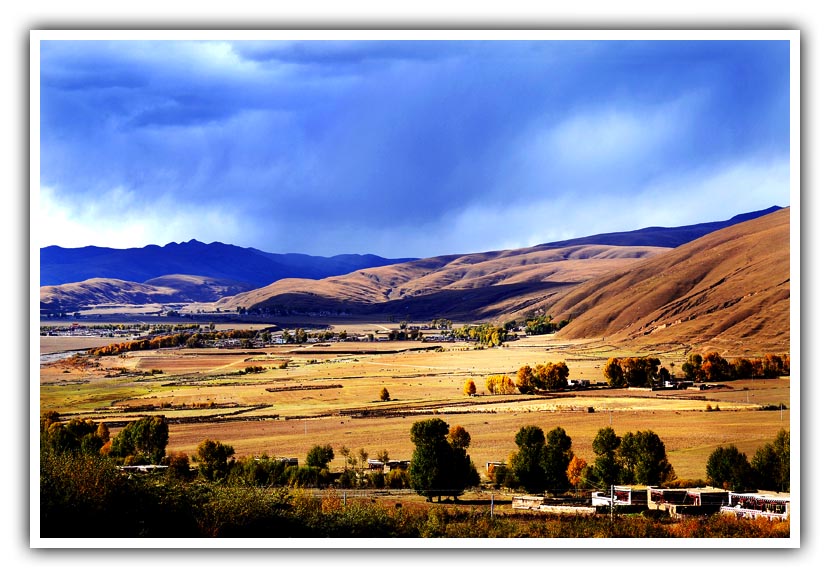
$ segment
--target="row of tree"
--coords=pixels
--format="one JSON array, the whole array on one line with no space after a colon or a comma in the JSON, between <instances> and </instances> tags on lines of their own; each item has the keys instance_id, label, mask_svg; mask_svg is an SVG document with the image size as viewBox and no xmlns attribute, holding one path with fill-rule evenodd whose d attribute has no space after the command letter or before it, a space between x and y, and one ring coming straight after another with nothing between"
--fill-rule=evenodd
<instances>
[{"instance_id":1,"label":"row of tree","mask_svg":"<svg viewBox=\"0 0 830 578\"><path fill-rule=\"evenodd\" d=\"M129 352L163 348L179 347L183 346L191 348L201 347L205 342L223 339L253 339L259 333L255 330L228 330L226 331L194 332L186 331L154 336L150 338L137 339L129 341L109 344L101 347L88 350L88 354L98 356L118 355Z\"/></svg>"},{"instance_id":2,"label":"row of tree","mask_svg":"<svg viewBox=\"0 0 830 578\"><path fill-rule=\"evenodd\" d=\"M346 461L343 473L335 476L328 467L336 455L331 445L315 445L308 451L304 465L289 465L283 460L272 460L267 457L234 459L234 447L215 440L206 439L199 445L195 457L198 475L207 481L240 483L252 485L285 485L297 487L316 487L336 484L343 488L370 484L375 487L411 487L428 499L459 496L468 488L480 484L478 472L467 452L471 442L470 434L461 426L451 427L438 417L413 423L409 434L414 447L408 473L400 470L363 476L368 453L363 449L353 452L344 446L339 451ZM563 428L557 427L545 434L541 428L532 425L521 428L513 438L518 449L510 455L508 463L495 468L491 477L497 485L533 492L563 492L576 487L606 488L613 484L663 485L677 479L661 439L651 430L628 432L620 436L610 427L599 429L592 443L594 461L590 465L572 452L572 441ZM168 424L163 416L147 417L130 422L112 439L107 426L88 419L73 419L63 423L56 412L47 412L41 420L41 445L43 450L54 454L69 453L107 456L122 465L168 464L170 476L192 477L188 456L181 453L166 455ZM758 488L788 491L790 474L789 432L782 429L773 441L758 449L751 461L733 445L716 448L709 457L706 468L707 483L737 492ZM388 452L382 452L377 458L388 463Z\"/></svg>"},{"instance_id":3,"label":"row of tree","mask_svg":"<svg viewBox=\"0 0 830 578\"><path fill-rule=\"evenodd\" d=\"M739 492L758 488L786 492L790 491L790 433L782 428L773 441L764 445L758 449L750 461L745 453L741 452L733 445L716 448L708 458L706 468L707 478L713 485Z\"/></svg>"},{"instance_id":4,"label":"row of tree","mask_svg":"<svg viewBox=\"0 0 830 578\"><path fill-rule=\"evenodd\" d=\"M661 362L658 358L648 357L629 357L625 358L610 358L605 365L604 374L610 387L651 387L671 378L668 370L660 367Z\"/></svg>"},{"instance_id":5,"label":"row of tree","mask_svg":"<svg viewBox=\"0 0 830 578\"><path fill-rule=\"evenodd\" d=\"M681 368L687 380L702 381L726 381L736 379L769 378L776 378L783 375L789 375L790 369L789 355L778 355L769 353L760 358L745 358L741 357L730 361L724 358L717 352L710 352L703 355L695 353L690 355Z\"/></svg>"}]
</instances>

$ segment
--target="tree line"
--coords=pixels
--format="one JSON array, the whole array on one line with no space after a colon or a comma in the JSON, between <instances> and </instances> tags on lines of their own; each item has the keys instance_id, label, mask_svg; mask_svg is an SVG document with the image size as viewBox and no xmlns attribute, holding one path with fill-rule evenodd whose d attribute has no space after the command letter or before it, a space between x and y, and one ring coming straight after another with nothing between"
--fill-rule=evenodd
<instances>
[{"instance_id":1,"label":"tree line","mask_svg":"<svg viewBox=\"0 0 830 578\"><path fill-rule=\"evenodd\" d=\"M769 353L759 358L748 358L740 357L730 361L724 358L717 352L712 351L703 355L696 353L691 354L681 368L686 379L697 381L725 381L737 379L768 378L775 378L785 375L789 375L790 369L789 354L780 355Z\"/></svg>"},{"instance_id":2,"label":"tree line","mask_svg":"<svg viewBox=\"0 0 830 578\"><path fill-rule=\"evenodd\" d=\"M96 356L118 355L129 352L163 348L182 347L195 348L203 346L204 342L214 341L224 339L254 339L260 333L255 330L234 330L199 332L182 332L160 335L150 338L145 338L110 344L97 348L88 349L87 353Z\"/></svg>"},{"instance_id":3,"label":"tree line","mask_svg":"<svg viewBox=\"0 0 830 578\"><path fill-rule=\"evenodd\" d=\"M343 446L337 451L345 459L342 473L333 472L329 466L336 456L331 444L311 446L302 465L266 455L236 459L234 447L217 440L204 439L192 458L183 453L167 454L168 424L163 416L144 417L129 423L113 438L105 424L77 418L64 422L56 412L47 412L41 419L41 452L52 455L71 454L103 457L118 465L160 464L168 466L167 476L190 481L196 476L205 481L250 486L411 488L429 500L445 497L456 498L469 488L478 486L481 481L476 467L467 453L472 441L470 434L461 426L452 426L438 417L417 421L410 428L410 438L414 446L408 469L365 473L368 454L363 448L353 451ZM495 465L487 474L496 486L537 493L560 493L583 488L607 488L612 485L629 484L660 486L678 481L659 435L650 430L627 432L620 437L611 426L600 429L592 442L593 463L573 453L571 437L559 426L546 433L536 425L528 425L519 429L514 438L516 449L505 463ZM758 489L789 491L790 472L789 432L782 429L773 440L757 450L751 461L733 445L716 448L709 456L706 467L706 484L735 491ZM389 463L388 451L378 453L378 461ZM198 467L190 468L191 459Z\"/></svg>"}]
</instances>

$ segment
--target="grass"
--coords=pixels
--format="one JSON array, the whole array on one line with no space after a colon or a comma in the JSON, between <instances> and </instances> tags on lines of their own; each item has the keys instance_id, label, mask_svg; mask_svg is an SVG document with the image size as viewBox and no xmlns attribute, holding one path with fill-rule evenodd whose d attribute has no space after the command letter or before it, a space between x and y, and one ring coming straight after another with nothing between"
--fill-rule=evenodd
<instances>
[{"instance_id":1,"label":"grass","mask_svg":"<svg viewBox=\"0 0 830 578\"><path fill-rule=\"evenodd\" d=\"M468 344L447 344L443 350L417 351L426 344L418 342L331 344L327 346L278 346L256 350L156 350L93 359L98 365L61 362L41 367L41 412L52 409L69 416L97 412L101 419L122 420L131 415L149 415L144 406L154 405L152 412L179 417L214 416L213 422L171 424L169 450L193 454L199 442L209 437L234 446L237 456L262 454L303 457L311 446L320 443L366 449L371 457L385 449L393 459L408 459L413 450L408 432L413 422L436 414L452 425L463 425L473 438L469 453L481 470L487 461L504 461L515 448L514 435L523 425L537 425L546 431L561 425L572 438L574 453L592 462L591 442L600 428L611 425L617 433L650 429L661 436L679 478L705 478L705 462L714 447L733 443L750 457L757 447L772 439L780 428L789 428L789 411L755 411L762 405L791 403L789 379L728 382L728 388L704 391L662 392L616 390L579 392L558 397L496 396L465 397L462 390L465 380L472 378L483 392L485 377L496 373L514 374L524 364L567 361L571 377L605 381L602 372L608 356L658 355L666 368L673 361L677 373L688 352L683 346L664 346L655 351L626 350L599 340L560 341L551 336L533 336L501 348L478 350ZM219 416L230 412L224 405L266 406L244 414L250 417L280 415L280 420L223 422ZM388 410L391 416L355 417L349 412ZM251 364L267 367L263 373L238 374ZM187 412L166 410L162 405L195 407ZM392 400L380 403L378 394L385 386ZM297 389L301 386L342 385L325 389ZM140 411L124 414L122 406L142 407ZM194 409L211 402L219 406L214 409ZM287 369L276 369L283 360L289 361ZM355 329L341 324L334 331ZM707 404L721 411L705 411ZM154 370L162 372L152 376L143 375Z\"/></svg>"}]
</instances>

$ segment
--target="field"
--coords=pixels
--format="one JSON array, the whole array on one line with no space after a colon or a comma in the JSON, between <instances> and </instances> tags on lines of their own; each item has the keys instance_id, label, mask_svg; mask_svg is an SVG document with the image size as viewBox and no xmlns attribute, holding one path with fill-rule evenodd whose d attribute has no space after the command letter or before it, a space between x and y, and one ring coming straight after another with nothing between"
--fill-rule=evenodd
<instances>
[{"instance_id":1,"label":"field","mask_svg":"<svg viewBox=\"0 0 830 578\"><path fill-rule=\"evenodd\" d=\"M788 378L724 382L721 387L707 390L663 391L611 389L580 391L540 396L495 396L487 394L483 385L488 375L505 373L513 377L521 365L566 361L572 378L605 381L602 370L608 358L644 354L660 357L664 366L678 373L690 350L681 346L652 351L629 350L601 340L563 341L551 336L524 337L499 348L480 349L469 343L385 342L348 342L274 346L252 349L166 349L135 352L113 357L70 357L40 365L40 410L107 421L113 434L129 420L141 415L165 415L171 423L168 452L182 451L192 455L200 442L208 437L234 446L237 456L264 454L301 458L315 443L366 449L371 458L386 449L391 459L409 459L413 449L408 433L413 422L432 415L467 429L473 439L468 453L482 472L487 461L504 461L515 448L514 435L523 425L537 425L546 431L561 425L572 438L574 453L592 462L591 442L599 429L611 425L620 436L627 431L654 430L664 442L671 462L679 478L704 478L706 457L719 445L734 444L749 457L782 428L789 428L790 384ZM41 337L41 354L101 345L101 338ZM381 320L362 320L358 323L335 325L334 331L360 332L396 327ZM469 397L462 392L465 380L474 379L480 395ZM385 386L392 400L381 403L378 392ZM761 406L782 406L782 411L760 411ZM332 466L341 468L343 459L338 456Z\"/></svg>"}]
</instances>

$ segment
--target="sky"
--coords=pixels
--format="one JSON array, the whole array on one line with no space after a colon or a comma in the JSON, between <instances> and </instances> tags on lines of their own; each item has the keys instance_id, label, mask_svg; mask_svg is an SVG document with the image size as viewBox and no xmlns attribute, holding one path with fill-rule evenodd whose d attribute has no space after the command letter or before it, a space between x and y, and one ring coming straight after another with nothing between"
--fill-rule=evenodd
<instances>
[{"instance_id":1,"label":"sky","mask_svg":"<svg viewBox=\"0 0 830 578\"><path fill-rule=\"evenodd\" d=\"M40 44L40 176L38 209L32 219L39 245L131 247L189 241L222 242L271 252L316 254L372 253L387 257L421 257L523 247L600 233L724 220L737 214L790 203L790 43L780 40L699 41L423 40L206 41L42 40Z\"/></svg>"}]
</instances>

